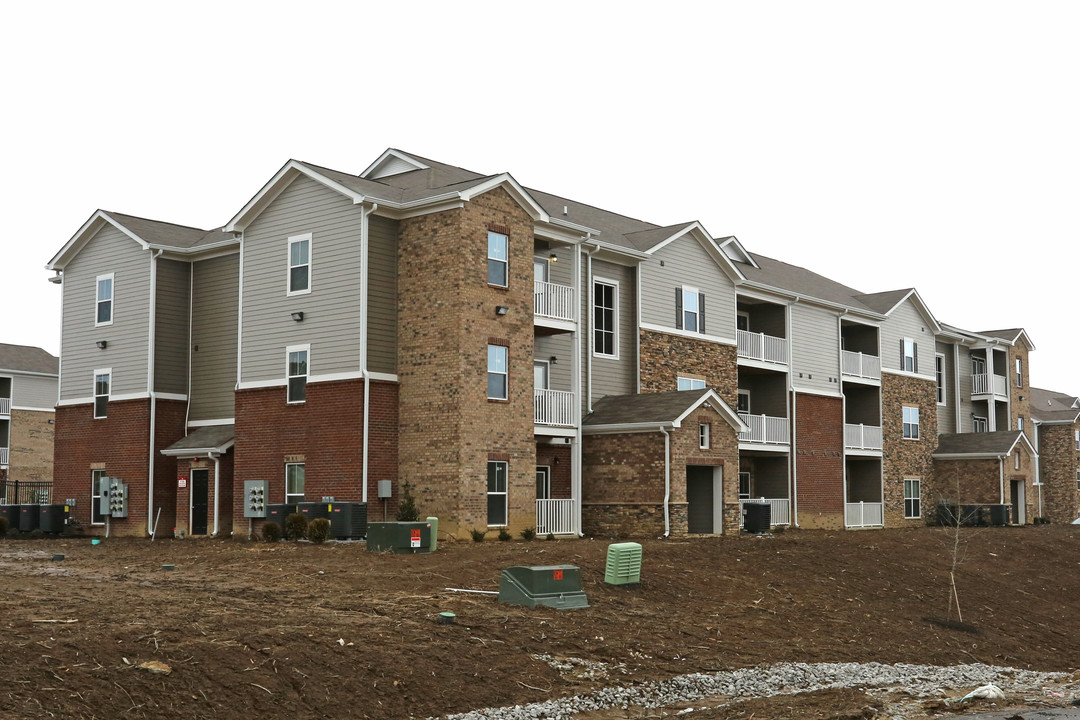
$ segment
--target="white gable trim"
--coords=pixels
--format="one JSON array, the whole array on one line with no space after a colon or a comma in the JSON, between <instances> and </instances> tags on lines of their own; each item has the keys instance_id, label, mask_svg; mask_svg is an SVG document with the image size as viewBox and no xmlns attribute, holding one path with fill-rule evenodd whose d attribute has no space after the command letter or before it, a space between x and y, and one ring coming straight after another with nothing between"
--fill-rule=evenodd
<instances>
[{"instance_id":1,"label":"white gable trim","mask_svg":"<svg viewBox=\"0 0 1080 720\"><path fill-rule=\"evenodd\" d=\"M666 239L646 251L646 255L653 255L658 251L675 241L685 236L690 235L713 257L717 264L724 273L735 284L746 280L745 276L740 272L731 259L726 255L704 227L698 221L694 221L676 232Z\"/></svg>"},{"instance_id":2,"label":"white gable trim","mask_svg":"<svg viewBox=\"0 0 1080 720\"><path fill-rule=\"evenodd\" d=\"M730 257L733 254L740 256L744 262L756 268L760 267L741 243L735 236L730 236L726 238L722 238L723 242L718 244L719 249Z\"/></svg>"},{"instance_id":3,"label":"white gable trim","mask_svg":"<svg viewBox=\"0 0 1080 720\"><path fill-rule=\"evenodd\" d=\"M466 202L470 201L475 197L500 187L504 189L528 212L534 221L550 222L551 220L547 213L539 203L508 173L503 173L458 193L460 198Z\"/></svg>"},{"instance_id":4,"label":"white gable trim","mask_svg":"<svg viewBox=\"0 0 1080 720\"><path fill-rule=\"evenodd\" d=\"M714 390L707 390L696 403L683 412L673 423L673 427L681 427L682 421L705 404L710 404L712 409L722 416L737 433L745 432L749 429L743 422L736 412L731 409Z\"/></svg>"},{"instance_id":5,"label":"white gable trim","mask_svg":"<svg viewBox=\"0 0 1080 720\"><path fill-rule=\"evenodd\" d=\"M298 177L305 176L352 200L354 204L362 204L366 197L324 176L296 160L289 160L224 227L224 232L241 232Z\"/></svg>"},{"instance_id":6,"label":"white gable trim","mask_svg":"<svg viewBox=\"0 0 1080 720\"><path fill-rule=\"evenodd\" d=\"M111 225L140 245L144 249L150 249L150 244L125 227L103 210L97 210L80 228L56 255L49 262L45 268L49 270L62 270L85 245L91 239L107 224Z\"/></svg>"},{"instance_id":7,"label":"white gable trim","mask_svg":"<svg viewBox=\"0 0 1080 720\"><path fill-rule=\"evenodd\" d=\"M382 174L381 171L395 160L400 161L412 166L413 170L429 169L429 166L412 157L393 149L388 149L380 156L360 174L360 178L371 179L377 179L383 177L388 177L398 173L394 173Z\"/></svg>"}]
</instances>

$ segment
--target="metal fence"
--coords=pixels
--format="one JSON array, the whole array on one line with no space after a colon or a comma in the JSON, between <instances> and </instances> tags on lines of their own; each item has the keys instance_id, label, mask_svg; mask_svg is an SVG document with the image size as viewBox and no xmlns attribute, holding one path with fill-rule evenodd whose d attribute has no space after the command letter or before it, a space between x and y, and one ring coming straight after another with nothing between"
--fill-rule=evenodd
<instances>
[{"instance_id":1,"label":"metal fence","mask_svg":"<svg viewBox=\"0 0 1080 720\"><path fill-rule=\"evenodd\" d=\"M53 483L49 481L15 481L0 481L0 504L51 504Z\"/></svg>"}]
</instances>

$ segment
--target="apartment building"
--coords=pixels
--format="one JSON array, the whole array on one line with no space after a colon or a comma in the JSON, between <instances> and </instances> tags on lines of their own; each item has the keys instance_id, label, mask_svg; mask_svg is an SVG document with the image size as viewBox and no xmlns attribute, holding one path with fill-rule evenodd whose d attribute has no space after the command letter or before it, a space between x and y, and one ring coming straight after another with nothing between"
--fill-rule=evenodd
<instances>
[{"instance_id":1,"label":"apartment building","mask_svg":"<svg viewBox=\"0 0 1080 720\"><path fill-rule=\"evenodd\" d=\"M6 501L14 503L18 501L14 493L14 482L25 488L51 483L53 475L54 406L56 401L59 369L58 358L40 348L0 343L0 480L5 480L7 484L0 484L0 496Z\"/></svg>"},{"instance_id":2,"label":"apartment building","mask_svg":"<svg viewBox=\"0 0 1080 720\"><path fill-rule=\"evenodd\" d=\"M1038 453L1038 496L1039 514L1056 523L1068 523L1080 517L1080 398L1039 388L1030 388L1030 409L1034 430L1034 444Z\"/></svg>"},{"instance_id":3,"label":"apartment building","mask_svg":"<svg viewBox=\"0 0 1080 720\"><path fill-rule=\"evenodd\" d=\"M423 513L437 515L450 532L503 527L558 534L737 533L744 502L761 498L771 506L773 522L828 529L923 524L942 494L937 467L960 468L963 494L1004 487L985 467L1005 445L967 451L965 434L1018 432L1025 441L1007 445L1005 458L1026 453L1014 474L1019 506L1028 507L1036 456L1021 424L1030 416L1026 367L1030 343L1023 332L971 333L939 323L913 288L868 295L800 267L749 252L736 237L714 237L698 222L658 225L522 186L508 173L485 175L392 149L357 175L290 160L221 229L201 230L104 211L96 212L47 266L63 275L64 322L56 461L66 496L90 498L98 475L118 476L129 483L131 511L112 531L142 535L155 520L193 535L249 532L238 498L245 480L268 480L273 503L330 498L367 501L371 516L391 515L406 483ZM81 501L76 510L91 527L102 521ZM937 443L939 432L961 436L959 449ZM378 481L391 480L393 497L378 498ZM1007 381L1015 365L1020 385Z\"/></svg>"}]
</instances>

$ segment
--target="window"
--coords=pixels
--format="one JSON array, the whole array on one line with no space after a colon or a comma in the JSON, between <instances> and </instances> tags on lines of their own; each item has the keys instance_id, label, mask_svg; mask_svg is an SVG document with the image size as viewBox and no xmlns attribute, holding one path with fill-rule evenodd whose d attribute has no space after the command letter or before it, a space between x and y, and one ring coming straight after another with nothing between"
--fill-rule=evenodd
<instances>
[{"instance_id":1,"label":"window","mask_svg":"<svg viewBox=\"0 0 1080 720\"><path fill-rule=\"evenodd\" d=\"M1015 377L1016 387L1021 388L1023 387L1023 382L1022 359L1017 357L1015 360L1016 379Z\"/></svg>"},{"instance_id":2,"label":"window","mask_svg":"<svg viewBox=\"0 0 1080 720\"><path fill-rule=\"evenodd\" d=\"M507 485L508 463L504 461L488 461L487 466L487 489L488 511L487 526L503 526L507 524Z\"/></svg>"},{"instance_id":3,"label":"window","mask_svg":"<svg viewBox=\"0 0 1080 720\"><path fill-rule=\"evenodd\" d=\"M109 272L109 274L97 276L96 283L96 299L95 326L111 325L113 318L114 274Z\"/></svg>"},{"instance_id":4,"label":"window","mask_svg":"<svg viewBox=\"0 0 1080 720\"><path fill-rule=\"evenodd\" d=\"M508 235L501 233L488 231L487 280L489 284L501 287L508 287Z\"/></svg>"},{"instance_id":5,"label":"window","mask_svg":"<svg viewBox=\"0 0 1080 720\"><path fill-rule=\"evenodd\" d=\"M699 426L699 449L710 449L710 441L711 425L708 423L701 423Z\"/></svg>"},{"instance_id":6,"label":"window","mask_svg":"<svg viewBox=\"0 0 1080 720\"><path fill-rule=\"evenodd\" d=\"M704 379L683 377L679 376L677 380L677 388L679 391L688 390L694 390L705 389L706 384Z\"/></svg>"},{"instance_id":7,"label":"window","mask_svg":"<svg viewBox=\"0 0 1080 720\"><path fill-rule=\"evenodd\" d=\"M751 476L750 472L740 471L738 474L738 480L739 484L738 491L738 499L742 500L751 498Z\"/></svg>"},{"instance_id":8,"label":"window","mask_svg":"<svg viewBox=\"0 0 1080 720\"><path fill-rule=\"evenodd\" d=\"M1074 434L1075 448L1076 450L1080 450L1080 430L1076 430Z\"/></svg>"},{"instance_id":9,"label":"window","mask_svg":"<svg viewBox=\"0 0 1080 720\"><path fill-rule=\"evenodd\" d=\"M904 338L901 342L901 369L908 372L918 373L917 350L917 344L912 339Z\"/></svg>"},{"instance_id":10,"label":"window","mask_svg":"<svg viewBox=\"0 0 1080 720\"><path fill-rule=\"evenodd\" d=\"M311 280L311 233L303 235L288 238L289 269L288 274L288 295L309 293Z\"/></svg>"},{"instance_id":11,"label":"window","mask_svg":"<svg viewBox=\"0 0 1080 720\"><path fill-rule=\"evenodd\" d=\"M973 432L988 432L988 422L986 417L973 416L972 420L973 426Z\"/></svg>"},{"instance_id":12,"label":"window","mask_svg":"<svg viewBox=\"0 0 1080 720\"><path fill-rule=\"evenodd\" d=\"M676 328L693 332L705 333L704 319L704 295L696 288L688 286L684 286L676 289Z\"/></svg>"},{"instance_id":13,"label":"window","mask_svg":"<svg viewBox=\"0 0 1080 720\"><path fill-rule=\"evenodd\" d=\"M1080 471L1076 472L1076 476L1077 490L1080 491Z\"/></svg>"},{"instance_id":14,"label":"window","mask_svg":"<svg viewBox=\"0 0 1080 720\"><path fill-rule=\"evenodd\" d=\"M921 480L916 478L905 478L904 483L904 500L905 518L921 518Z\"/></svg>"},{"instance_id":15,"label":"window","mask_svg":"<svg viewBox=\"0 0 1080 720\"><path fill-rule=\"evenodd\" d=\"M536 499L540 500L545 499L551 499L551 471L549 466L536 466Z\"/></svg>"},{"instance_id":16,"label":"window","mask_svg":"<svg viewBox=\"0 0 1080 720\"><path fill-rule=\"evenodd\" d=\"M94 370L94 419L107 418L107 405L109 400L111 388L111 369Z\"/></svg>"},{"instance_id":17,"label":"window","mask_svg":"<svg viewBox=\"0 0 1080 720\"><path fill-rule=\"evenodd\" d=\"M101 481L105 476L105 470L92 470L91 509L91 525L103 525L105 521L100 509L101 492Z\"/></svg>"},{"instance_id":18,"label":"window","mask_svg":"<svg viewBox=\"0 0 1080 720\"><path fill-rule=\"evenodd\" d=\"M305 463L286 463L285 468L285 503L289 505L303 502L305 498L304 492L305 484Z\"/></svg>"},{"instance_id":19,"label":"window","mask_svg":"<svg viewBox=\"0 0 1080 720\"><path fill-rule=\"evenodd\" d=\"M293 346L287 348L287 403L303 403L306 399L306 388L309 372L309 345Z\"/></svg>"},{"instance_id":20,"label":"window","mask_svg":"<svg viewBox=\"0 0 1080 720\"><path fill-rule=\"evenodd\" d=\"M1020 453L1018 449L1014 454L1014 470L1020 471Z\"/></svg>"},{"instance_id":21,"label":"window","mask_svg":"<svg viewBox=\"0 0 1080 720\"><path fill-rule=\"evenodd\" d=\"M903 432L903 438L910 439L919 439L919 407L904 406L902 410Z\"/></svg>"},{"instance_id":22,"label":"window","mask_svg":"<svg viewBox=\"0 0 1080 720\"><path fill-rule=\"evenodd\" d=\"M1024 420L1023 416L1018 416L1017 421L1017 430L1021 431L1022 433L1024 430Z\"/></svg>"},{"instance_id":23,"label":"window","mask_svg":"<svg viewBox=\"0 0 1080 720\"><path fill-rule=\"evenodd\" d=\"M508 399L508 347L499 345L489 345L487 347L487 398L492 399L504 400Z\"/></svg>"},{"instance_id":24,"label":"window","mask_svg":"<svg viewBox=\"0 0 1080 720\"><path fill-rule=\"evenodd\" d=\"M737 403L737 412L742 413L750 413L750 392L747 390L742 390L738 390Z\"/></svg>"},{"instance_id":25,"label":"window","mask_svg":"<svg viewBox=\"0 0 1080 720\"><path fill-rule=\"evenodd\" d=\"M942 354L936 354L935 361L935 365L937 393L937 405L945 405L945 356Z\"/></svg>"},{"instance_id":26,"label":"window","mask_svg":"<svg viewBox=\"0 0 1080 720\"><path fill-rule=\"evenodd\" d=\"M593 354L616 358L618 357L618 313L617 309L618 295L618 283L606 280L601 281L597 280L594 284L593 301L594 335Z\"/></svg>"}]
</instances>

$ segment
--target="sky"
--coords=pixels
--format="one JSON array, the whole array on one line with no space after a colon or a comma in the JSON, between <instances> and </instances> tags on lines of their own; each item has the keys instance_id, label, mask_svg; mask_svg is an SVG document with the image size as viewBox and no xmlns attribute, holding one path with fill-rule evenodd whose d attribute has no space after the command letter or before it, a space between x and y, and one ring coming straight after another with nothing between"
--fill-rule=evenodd
<instances>
[{"instance_id":1,"label":"sky","mask_svg":"<svg viewBox=\"0 0 1080 720\"><path fill-rule=\"evenodd\" d=\"M0 341L60 350L60 291L43 267L98 208L203 228L222 226L290 157L357 174L389 146L487 174L507 171L525 185L662 225L698 219L715 238L735 234L750 251L805 267L867 293L915 286L938 320L973 331L1024 326L1037 347L1030 364L1033 385L1080 395L1080 342L1076 334L1077 200L1080 195L1080 5L1074 3L914 2L508 3L302 3L127 3L102 1L91 3L18 3L4 10L0 128L8 170L0 180L9 228L0 239L0 306L6 309Z\"/></svg>"}]
</instances>

